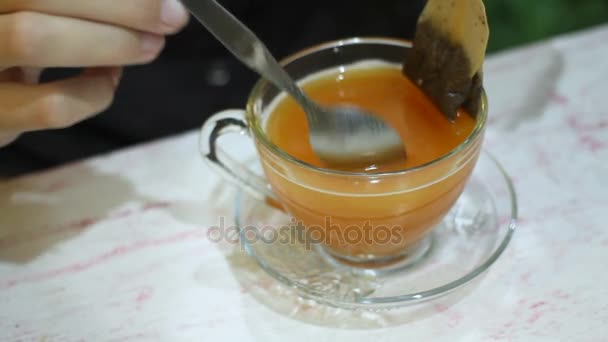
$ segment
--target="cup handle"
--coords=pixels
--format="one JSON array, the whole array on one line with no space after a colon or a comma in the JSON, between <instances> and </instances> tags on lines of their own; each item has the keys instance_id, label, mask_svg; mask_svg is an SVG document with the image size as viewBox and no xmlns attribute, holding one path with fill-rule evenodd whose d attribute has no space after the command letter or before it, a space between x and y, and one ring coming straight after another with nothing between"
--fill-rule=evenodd
<instances>
[{"instance_id":1,"label":"cup handle","mask_svg":"<svg viewBox=\"0 0 608 342\"><path fill-rule=\"evenodd\" d=\"M236 185L241 187L248 193L256 198L268 202L275 202L276 198L266 180L253 172L241 163L237 162L226 152L219 146L218 139L222 136L228 134L237 134L250 136L250 131L245 119L246 111L238 109L230 109L215 114L207 120L201 129L199 148L202 155L207 164L227 180Z\"/></svg>"}]
</instances>

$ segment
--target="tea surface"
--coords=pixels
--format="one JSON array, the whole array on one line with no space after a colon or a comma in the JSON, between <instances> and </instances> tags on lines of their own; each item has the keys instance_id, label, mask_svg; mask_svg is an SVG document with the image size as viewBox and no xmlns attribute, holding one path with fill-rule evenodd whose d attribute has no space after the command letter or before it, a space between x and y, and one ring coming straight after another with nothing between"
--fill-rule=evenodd
<instances>
[{"instance_id":1,"label":"tea surface","mask_svg":"<svg viewBox=\"0 0 608 342\"><path fill-rule=\"evenodd\" d=\"M325 105L346 104L356 105L380 116L398 132L407 149L407 161L380 165L370 165L366 168L347 170L354 171L384 172L414 167L430 162L448 153L469 137L476 124L475 119L463 112L459 112L454 122L450 122L413 83L403 76L398 66L378 62L338 69L307 78L304 82L303 88L308 95L320 103ZM308 139L308 126L304 112L291 98L283 97L276 105L266 124L266 131L272 142L291 155L307 163L320 167L326 167L313 151Z\"/></svg>"}]
</instances>

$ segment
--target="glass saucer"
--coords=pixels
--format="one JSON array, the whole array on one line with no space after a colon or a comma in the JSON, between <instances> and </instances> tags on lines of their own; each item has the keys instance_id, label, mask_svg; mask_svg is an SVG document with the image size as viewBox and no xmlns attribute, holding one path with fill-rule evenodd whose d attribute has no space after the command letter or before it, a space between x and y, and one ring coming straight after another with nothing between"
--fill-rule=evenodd
<instances>
[{"instance_id":1,"label":"glass saucer","mask_svg":"<svg viewBox=\"0 0 608 342\"><path fill-rule=\"evenodd\" d=\"M416 256L415 262L411 262L402 267L364 269L350 266L335 259L319 245L311 245L308 240L295 238L301 233L287 214L242 192L238 193L236 205L236 224L239 229L241 246L267 273L285 285L295 289L302 296L320 303L340 308L378 310L412 305L442 296L470 282L488 269L506 249L516 228L517 211L516 194L508 175L498 161L487 152L483 152L470 180L458 201L443 221L433 231L425 243L424 252Z\"/></svg>"}]
</instances>

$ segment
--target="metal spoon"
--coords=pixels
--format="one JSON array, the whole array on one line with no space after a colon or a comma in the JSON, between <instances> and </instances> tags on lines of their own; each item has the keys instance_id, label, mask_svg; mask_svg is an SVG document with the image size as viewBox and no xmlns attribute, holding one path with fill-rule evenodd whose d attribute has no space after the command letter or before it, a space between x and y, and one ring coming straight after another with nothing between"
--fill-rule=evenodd
<instances>
[{"instance_id":1,"label":"metal spoon","mask_svg":"<svg viewBox=\"0 0 608 342\"><path fill-rule=\"evenodd\" d=\"M326 108L316 103L306 96L271 54L262 42L241 22L214 0L182 0L182 2L197 19L231 52L242 62L279 88L292 96L301 106L306 114L309 125L310 142L315 153L325 162L331 166L344 166L348 165L367 166L394 160L404 159L406 155L405 148L401 139L397 132L375 115L351 106L338 106Z\"/></svg>"}]
</instances>

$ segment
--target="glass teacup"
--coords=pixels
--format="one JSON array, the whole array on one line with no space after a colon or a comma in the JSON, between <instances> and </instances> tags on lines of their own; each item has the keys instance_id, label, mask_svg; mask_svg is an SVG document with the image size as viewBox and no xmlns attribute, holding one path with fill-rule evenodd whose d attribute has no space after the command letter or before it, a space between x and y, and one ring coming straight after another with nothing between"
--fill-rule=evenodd
<instances>
[{"instance_id":1,"label":"glass teacup","mask_svg":"<svg viewBox=\"0 0 608 342\"><path fill-rule=\"evenodd\" d=\"M418 253L427 236L440 222L452 207L462 192L479 157L487 115L487 101L484 93L474 130L461 144L448 153L428 163L413 168L383 173L360 173L331 170L318 167L297 159L275 145L267 135L266 124L270 115L281 115L272 111L271 105L281 92L267 81L261 80L254 87L249 97L246 110L230 110L215 114L202 126L201 149L205 158L219 172L251 194L275 204L293 217L294 224L301 226L332 256L351 265L366 267L389 264ZM370 60L395 64L402 63L411 42L386 38L353 38L322 44L302 51L284 60L282 64L294 79L300 80L323 71ZM248 133L253 139L266 179L255 175L224 152L217 144L217 139L225 133Z\"/></svg>"}]
</instances>

